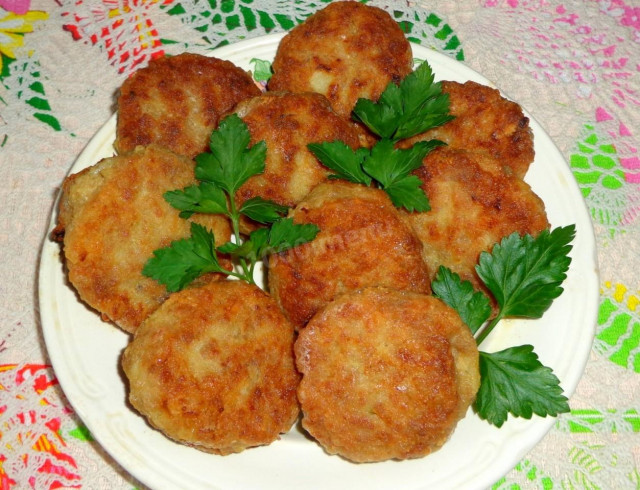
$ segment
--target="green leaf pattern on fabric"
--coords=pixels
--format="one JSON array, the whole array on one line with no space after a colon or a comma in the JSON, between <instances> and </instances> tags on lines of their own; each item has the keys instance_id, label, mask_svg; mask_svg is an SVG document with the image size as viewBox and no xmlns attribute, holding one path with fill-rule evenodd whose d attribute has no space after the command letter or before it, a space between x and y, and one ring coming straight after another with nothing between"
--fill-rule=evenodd
<instances>
[{"instance_id":1,"label":"green leaf pattern on fabric","mask_svg":"<svg viewBox=\"0 0 640 490\"><path fill-rule=\"evenodd\" d=\"M27 50L15 51L8 49L3 49L3 42L11 38L6 35L10 34L21 41L17 44L21 46L25 44L24 38L32 31L35 23L44 21L49 17L47 13L39 11L30 11L23 15L14 15L0 9L0 20L4 23L3 28L4 34L0 38L0 83L19 100L23 103L28 115L46 124L56 131L61 131L60 123L53 113L45 91L45 78L42 74L39 60L36 53L31 53ZM6 100L0 98L0 105L8 104Z\"/></svg>"},{"instance_id":2,"label":"green leaf pattern on fabric","mask_svg":"<svg viewBox=\"0 0 640 490\"><path fill-rule=\"evenodd\" d=\"M625 174L619 160L615 146L605 141L598 133L593 125L587 123L584 127L584 136L581 141L577 142L577 147L570 157L570 166L583 195L587 202L592 216L595 222L608 227L611 236L618 232L623 225L624 215L627 205Z\"/></svg>"},{"instance_id":3,"label":"green leaf pattern on fabric","mask_svg":"<svg viewBox=\"0 0 640 490\"><path fill-rule=\"evenodd\" d=\"M597 331L593 350L617 365L640 374L640 317L639 313L640 297L640 291L629 291L626 286L619 284L613 285L606 282L599 310Z\"/></svg>"},{"instance_id":4,"label":"green leaf pattern on fabric","mask_svg":"<svg viewBox=\"0 0 640 490\"><path fill-rule=\"evenodd\" d=\"M257 0L247 0L197 1L192 2L182 1L161 6L171 15L176 16L185 24L202 33L202 40L214 47L229 44L252 36L287 31L303 21L314 12L327 4L330 0L301 1L303 0L289 1L281 0L268 6ZM391 14L401 27L410 41L445 53L457 60L464 60L464 52L459 39L449 24L439 15L415 5L404 5L402 10L389 8L389 2L374 0L365 3L383 8Z\"/></svg>"}]
</instances>

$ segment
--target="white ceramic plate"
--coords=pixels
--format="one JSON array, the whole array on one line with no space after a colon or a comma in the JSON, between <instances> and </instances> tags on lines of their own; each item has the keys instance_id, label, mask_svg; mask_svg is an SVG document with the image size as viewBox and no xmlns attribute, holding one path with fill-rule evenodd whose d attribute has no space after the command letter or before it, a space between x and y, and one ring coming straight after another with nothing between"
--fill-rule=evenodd
<instances>
[{"instance_id":1,"label":"white ceramic plate","mask_svg":"<svg viewBox=\"0 0 640 490\"><path fill-rule=\"evenodd\" d=\"M45 238L40 266L39 293L43 331L50 358L63 390L77 413L100 444L131 474L150 487L194 489L327 489L331 488L366 489L486 488L503 476L542 438L554 422L554 418L509 419L500 430L483 421L470 410L446 445L438 452L418 460L355 465L339 457L328 455L296 427L273 444L224 457L207 454L173 442L148 426L144 419L127 405L124 380L119 366L120 356L130 337L82 304L66 280L58 245ZM544 201L552 227L576 224L577 230L565 291L539 321L504 321L483 344L483 350L490 351L525 343L533 344L541 362L554 370L568 396L573 393L582 374L592 342L598 303L598 276L592 225L581 194L562 155L537 123L531 119L535 140L536 157L526 179ZM214 54L250 71L252 58L272 60L282 35L278 34L245 41L216 50ZM490 85L488 81L462 64L434 51L414 45L414 57L429 60L438 78L459 81L471 80ZM74 173L114 153L115 115L94 137L70 170Z\"/></svg>"}]
</instances>

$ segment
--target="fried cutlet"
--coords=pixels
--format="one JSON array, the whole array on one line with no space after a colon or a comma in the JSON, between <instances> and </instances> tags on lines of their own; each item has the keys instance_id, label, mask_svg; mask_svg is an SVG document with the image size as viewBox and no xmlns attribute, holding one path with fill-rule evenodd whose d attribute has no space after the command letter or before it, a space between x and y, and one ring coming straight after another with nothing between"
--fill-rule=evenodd
<instances>
[{"instance_id":1,"label":"fried cutlet","mask_svg":"<svg viewBox=\"0 0 640 490\"><path fill-rule=\"evenodd\" d=\"M383 286L420 292L430 292L429 272L422 258L423 246L410 227L402 219L400 214L384 191L339 180L331 180L318 185L289 213L295 223L311 223L317 225L320 231L314 240L290 250L269 256L268 266L268 285L270 291L289 319L298 328L302 328L315 312L340 294L369 286Z\"/></svg>"},{"instance_id":2,"label":"fried cutlet","mask_svg":"<svg viewBox=\"0 0 640 490\"><path fill-rule=\"evenodd\" d=\"M462 279L471 281L475 288L484 289L475 269L481 251L490 251L495 243L514 232L535 235L549 227L544 204L527 183L517 177L505 174L495 160L480 152L472 152L441 147L426 156L421 167L414 172L423 182L422 187L429 199L432 210L425 212L403 213L424 245L425 260L434 275L441 264L460 275Z\"/></svg>"},{"instance_id":3,"label":"fried cutlet","mask_svg":"<svg viewBox=\"0 0 640 490\"><path fill-rule=\"evenodd\" d=\"M331 173L307 148L308 144L341 140L355 150L360 146L359 138L363 131L358 126L336 114L325 97L315 93L300 93L270 92L239 103L235 111L248 126L251 136L251 144L264 140L267 147L265 170L262 174L251 177L238 191L236 195L237 204L240 205L248 199L258 196L288 207L293 207ZM250 229L250 223L244 221L243 231Z\"/></svg>"},{"instance_id":4,"label":"fried cutlet","mask_svg":"<svg viewBox=\"0 0 640 490\"><path fill-rule=\"evenodd\" d=\"M298 396L303 414L302 425L330 454L338 454L355 462L371 462L393 459L419 458L436 450L445 443L475 398L480 382L477 347L470 331L454 310L432 296L383 288L369 288L344 294L318 312L300 333L295 345L296 364L303 377L298 390Z\"/></svg>"},{"instance_id":5,"label":"fried cutlet","mask_svg":"<svg viewBox=\"0 0 640 490\"><path fill-rule=\"evenodd\" d=\"M57 225L53 232L54 238L63 242L64 258L69 280L82 300L102 314L104 320L110 320L126 331L133 332L144 319L167 298L166 286L142 275L142 268L155 249L168 246L172 241L188 237L190 233L190 220L179 218L179 211L170 206L163 198L163 192L182 188L195 183L193 161L156 146L142 147L131 153L104 159L95 165L70 176L64 181L60 201ZM195 215L190 218L213 230L218 246L230 239L230 225L225 217L218 215Z\"/></svg>"},{"instance_id":6,"label":"fried cutlet","mask_svg":"<svg viewBox=\"0 0 640 490\"><path fill-rule=\"evenodd\" d=\"M224 280L176 292L142 324L123 354L122 365L129 382L129 401L156 428L172 439L204 451L220 454L239 452L247 448L271 443L292 426L299 413L296 393L299 377L294 364L293 352L294 330L272 299L257 287L241 281Z\"/></svg>"},{"instance_id":7,"label":"fried cutlet","mask_svg":"<svg viewBox=\"0 0 640 490\"><path fill-rule=\"evenodd\" d=\"M133 150L136 146L155 143L191 158L207 150L211 132L216 128L222 115L233 109L238 102L246 98L259 95L260 91L249 74L229 61L190 53L185 53L175 56L167 56L150 61L148 66L138 70L122 84L119 97L115 147L119 154Z\"/></svg>"},{"instance_id":8,"label":"fried cutlet","mask_svg":"<svg viewBox=\"0 0 640 490\"><path fill-rule=\"evenodd\" d=\"M533 135L527 118L518 104L503 97L498 90L472 81L461 83L450 81L442 81L442 90L450 97L450 114L455 115L455 119L439 127L430 130L400 143L399 147L408 147L418 141L436 139L443 141L453 148L482 152L499 162L506 172L523 178L534 159Z\"/></svg>"},{"instance_id":9,"label":"fried cutlet","mask_svg":"<svg viewBox=\"0 0 640 490\"><path fill-rule=\"evenodd\" d=\"M312 91L325 95L339 115L348 118L359 97L377 100L389 82L399 83L412 70L412 50L400 27L386 11L354 1L341 1L332 3L313 14L287 34L280 43L272 65L274 73L268 84L269 90L282 90L294 92Z\"/></svg>"}]
</instances>

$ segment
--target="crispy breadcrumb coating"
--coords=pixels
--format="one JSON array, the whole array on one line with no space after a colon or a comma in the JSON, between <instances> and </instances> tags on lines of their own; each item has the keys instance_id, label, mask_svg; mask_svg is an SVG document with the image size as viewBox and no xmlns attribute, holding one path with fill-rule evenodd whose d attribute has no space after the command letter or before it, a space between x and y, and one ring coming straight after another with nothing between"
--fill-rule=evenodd
<instances>
[{"instance_id":1,"label":"crispy breadcrumb coating","mask_svg":"<svg viewBox=\"0 0 640 490\"><path fill-rule=\"evenodd\" d=\"M325 95L337 113L348 119L359 97L377 100L389 82L399 83L412 70L412 53L410 45L399 26L386 11L354 1L333 2L312 15L289 32L280 43L272 66L274 73L268 84L269 90L282 90L294 92L314 91Z\"/></svg>"},{"instance_id":2,"label":"crispy breadcrumb coating","mask_svg":"<svg viewBox=\"0 0 640 490\"><path fill-rule=\"evenodd\" d=\"M339 180L332 180L320 184L289 213L295 223L312 223L319 227L319 233L313 241L269 257L268 282L270 291L289 318L297 328L303 327L316 311L341 294L368 286L383 286L420 292L430 292L429 271L422 257L422 245L411 228L402 219L400 214L384 191Z\"/></svg>"},{"instance_id":3,"label":"crispy breadcrumb coating","mask_svg":"<svg viewBox=\"0 0 640 490\"><path fill-rule=\"evenodd\" d=\"M303 378L297 391L303 414L302 425L330 454L338 454L352 461L365 462L422 457L442 447L475 398L480 382L477 347L470 331L454 310L432 296L383 288L368 288L363 290L344 294L318 312L300 333L295 345L296 361Z\"/></svg>"},{"instance_id":4,"label":"crispy breadcrumb coating","mask_svg":"<svg viewBox=\"0 0 640 490\"><path fill-rule=\"evenodd\" d=\"M399 147L408 147L418 141L436 139L446 142L452 148L483 152L498 162L506 172L523 178L534 159L533 135L527 118L518 104L503 97L498 90L472 81L461 83L450 81L442 81L442 90L450 97L450 113L457 118L441 126L430 130L400 143Z\"/></svg>"},{"instance_id":5,"label":"crispy breadcrumb coating","mask_svg":"<svg viewBox=\"0 0 640 490\"><path fill-rule=\"evenodd\" d=\"M150 61L148 66L138 70L122 84L118 101L118 112L115 147L119 154L133 150L137 146L155 143L191 158L207 150L210 134L217 126L222 115L233 109L238 102L261 93L248 73L228 61L190 53L185 53L175 56L167 56Z\"/></svg>"},{"instance_id":6,"label":"crispy breadcrumb coating","mask_svg":"<svg viewBox=\"0 0 640 490\"><path fill-rule=\"evenodd\" d=\"M268 444L290 429L300 412L295 393L300 378L294 366L293 352L294 330L271 298L258 288L242 281L225 280L185 290L173 295L142 324L123 354L122 365L129 382L129 401L151 424L170 438L204 451L220 454L239 452L249 447Z\"/></svg>"},{"instance_id":7,"label":"crispy breadcrumb coating","mask_svg":"<svg viewBox=\"0 0 640 490\"><path fill-rule=\"evenodd\" d=\"M112 321L126 331L133 332L143 320L165 300L168 294L164 285L142 275L143 266L156 249L168 246L172 241L188 237L190 233L190 221L179 217L179 211L171 207L163 198L164 192L195 184L193 161L156 146L142 147L131 153L104 159L92 166L68 177L63 183L57 225L52 236L65 244L63 250L69 280L82 300L102 314L103 319ZM194 215L192 219L212 230L219 245L228 241L231 233L229 221L221 215ZM231 265L224 257L222 264Z\"/></svg>"}]
</instances>

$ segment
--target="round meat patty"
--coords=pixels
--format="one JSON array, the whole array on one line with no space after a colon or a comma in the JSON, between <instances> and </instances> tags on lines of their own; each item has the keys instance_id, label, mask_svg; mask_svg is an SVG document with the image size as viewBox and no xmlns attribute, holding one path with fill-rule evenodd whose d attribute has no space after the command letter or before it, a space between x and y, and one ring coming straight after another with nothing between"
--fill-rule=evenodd
<instances>
[{"instance_id":1,"label":"round meat patty","mask_svg":"<svg viewBox=\"0 0 640 490\"><path fill-rule=\"evenodd\" d=\"M295 223L312 223L320 228L315 240L269 257L268 279L269 289L289 319L298 328L303 327L316 311L341 294L369 286L383 286L420 292L430 292L429 271L422 257L422 245L411 228L402 219L400 214L384 191L338 180L332 180L320 184L289 213Z\"/></svg>"},{"instance_id":2,"label":"round meat patty","mask_svg":"<svg viewBox=\"0 0 640 490\"><path fill-rule=\"evenodd\" d=\"M527 118L518 104L502 97L499 91L490 87L470 81L463 84L451 81L442 81L442 90L450 97L450 114L457 116L454 120L416 136L400 142L399 147L408 147L418 141L436 139L443 141L452 148L483 152L498 162L507 173L523 178L534 159L533 135Z\"/></svg>"},{"instance_id":3,"label":"round meat patty","mask_svg":"<svg viewBox=\"0 0 640 490\"><path fill-rule=\"evenodd\" d=\"M342 295L317 313L300 333L295 345L296 364L303 377L297 392L303 414L302 425L330 454L337 454L356 462L373 462L391 459L405 459L422 457L440 448L446 441L475 398L480 382L477 347L470 331L454 310L432 296L383 288L369 288Z\"/></svg>"},{"instance_id":4,"label":"round meat patty","mask_svg":"<svg viewBox=\"0 0 640 490\"><path fill-rule=\"evenodd\" d=\"M339 139L355 150L359 147L362 131L358 126L336 114L325 97L315 93L303 93L269 92L239 103L235 111L248 126L251 136L251 144L264 140L267 147L265 171L248 179L235 194L239 206L249 199L258 196L292 208L314 188L317 184L326 179L330 172L311 152L306 146L311 143L331 142ZM250 223L244 221L243 232L248 231Z\"/></svg>"},{"instance_id":5,"label":"round meat patty","mask_svg":"<svg viewBox=\"0 0 640 490\"><path fill-rule=\"evenodd\" d=\"M412 69L412 50L400 27L386 11L354 1L333 2L312 15L289 32L280 43L272 66L274 73L268 84L269 90L282 90L294 92L316 92L325 95L339 115L348 118L359 97L377 100L389 82L399 83Z\"/></svg>"},{"instance_id":6,"label":"round meat patty","mask_svg":"<svg viewBox=\"0 0 640 490\"><path fill-rule=\"evenodd\" d=\"M536 236L543 230L549 227L543 202L524 181L516 177L505 174L495 160L480 152L471 152L440 147L426 156L421 167L414 172L423 182L422 187L429 199L431 210L426 212L403 213L424 245L425 260L434 276L440 265L446 266L465 280L469 280L476 289L481 289L488 293L475 270L481 251L492 251L494 244L514 232Z\"/></svg>"},{"instance_id":7,"label":"round meat patty","mask_svg":"<svg viewBox=\"0 0 640 490\"><path fill-rule=\"evenodd\" d=\"M165 286L142 274L143 266L156 249L168 246L172 241L188 237L190 233L190 221L196 221L213 231L218 245L229 242L231 232L228 220L220 215L193 215L190 220L179 218L179 212L164 200L162 193L195 184L193 161L156 146L138 147L135 152L104 159L95 165L70 176L63 183L57 225L53 233L55 239L64 243L63 249L69 280L82 300L102 314L104 320L110 320L126 331L133 332L143 320L165 300L168 294ZM222 264L230 267L230 262L222 260ZM219 278L210 273L209 278Z\"/></svg>"},{"instance_id":8,"label":"round meat patty","mask_svg":"<svg viewBox=\"0 0 640 490\"><path fill-rule=\"evenodd\" d=\"M118 101L118 112L115 147L119 154L130 151L137 146L155 143L191 158L207 150L211 132L217 127L221 116L234 108L239 101L255 96L261 92L248 73L228 61L190 53L184 53L176 56L167 56L150 61L148 66L138 70L122 84Z\"/></svg>"},{"instance_id":9,"label":"round meat patty","mask_svg":"<svg viewBox=\"0 0 640 490\"><path fill-rule=\"evenodd\" d=\"M258 288L242 281L225 280L210 283L202 287L186 289L173 295L141 325L122 356L122 365L129 382L129 402L156 428L172 439L204 451L220 454L239 452L250 447L268 444L277 439L280 434L289 430L300 412L295 392L300 378L295 368L293 354L294 330L272 299Z\"/></svg>"}]
</instances>

